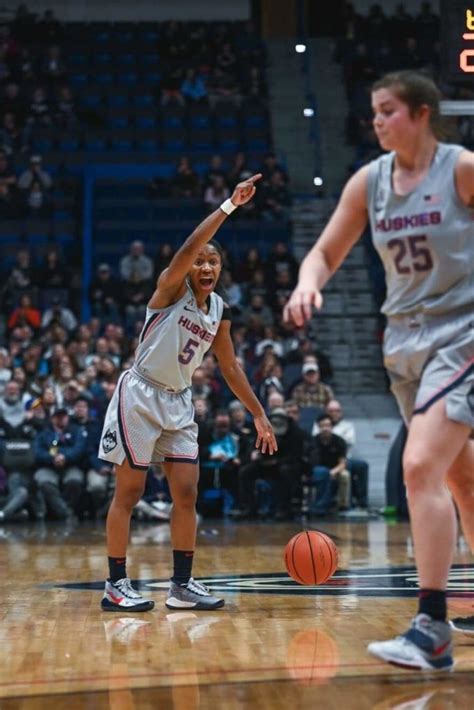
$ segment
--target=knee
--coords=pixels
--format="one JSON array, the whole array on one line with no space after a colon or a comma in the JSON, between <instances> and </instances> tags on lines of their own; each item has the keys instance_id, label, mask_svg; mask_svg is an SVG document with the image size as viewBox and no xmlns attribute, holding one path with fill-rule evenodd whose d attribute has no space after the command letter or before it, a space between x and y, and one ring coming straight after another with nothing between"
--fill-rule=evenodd
<instances>
[{"instance_id":1,"label":"knee","mask_svg":"<svg viewBox=\"0 0 474 710\"><path fill-rule=\"evenodd\" d=\"M185 484L178 487L173 491L173 503L176 507L188 509L194 509L196 504L197 496L197 485L193 483Z\"/></svg>"},{"instance_id":2,"label":"knee","mask_svg":"<svg viewBox=\"0 0 474 710\"><path fill-rule=\"evenodd\" d=\"M414 494L418 492L424 491L435 486L439 478L436 474L434 462L430 460L423 452L406 451L403 460L403 471L405 484L409 493Z\"/></svg>"},{"instance_id":3,"label":"knee","mask_svg":"<svg viewBox=\"0 0 474 710\"><path fill-rule=\"evenodd\" d=\"M125 490L118 490L116 489L114 497L116 503L121 507L123 507L130 511L134 508L134 507L139 501L143 495L144 491L144 485L131 485Z\"/></svg>"}]
</instances>

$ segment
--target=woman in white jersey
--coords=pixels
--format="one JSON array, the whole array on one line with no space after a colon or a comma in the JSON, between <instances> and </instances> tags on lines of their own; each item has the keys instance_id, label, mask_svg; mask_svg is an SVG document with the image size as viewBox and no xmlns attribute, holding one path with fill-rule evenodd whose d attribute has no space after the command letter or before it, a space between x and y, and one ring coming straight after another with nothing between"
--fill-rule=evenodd
<instances>
[{"instance_id":1,"label":"woman in white jersey","mask_svg":"<svg viewBox=\"0 0 474 710\"><path fill-rule=\"evenodd\" d=\"M439 92L431 79L417 72L397 72L383 77L372 88L373 125L381 147L388 153L360 169L347 183L337 207L326 228L301 265L298 284L285 308L285 317L300 325L322 306L321 291L370 222L374 244L384 264L388 294L383 309L388 321L384 339L384 357L394 393L409 430L403 464L420 587L418 613L408 631L392 640L371 643L367 649L377 657L399 665L422 669L449 670L453 664L450 626L446 620L446 586L456 542L456 513L447 483L458 508L466 539L474 547L474 442L469 441L474 421L474 279L474 155L461 147L438 142Z\"/></svg>"},{"instance_id":2,"label":"woman in white jersey","mask_svg":"<svg viewBox=\"0 0 474 710\"><path fill-rule=\"evenodd\" d=\"M173 571L166 606L173 609L209 610L224 606L224 600L213 597L206 587L190 577L196 538L196 520L195 507L199 472L197 434L191 395L191 376L211 346L218 360L221 371L230 388L253 416L257 434L256 447L272 455L277 448L273 430L243 371L236 360L230 333L230 311L215 290L222 267L220 248L210 240L233 210L249 201L255 193L255 183L261 178L260 173L237 185L231 197L201 223L187 239L158 278L156 289L148 304L145 323L141 333L132 368L122 375L106 414L98 456L115 464L116 488L107 519L107 541L109 560L109 576L102 601L103 611L148 611L155 605L133 589L126 572L126 554L132 510L143 494L147 469L151 463L162 461L172 497L171 535L173 550Z\"/></svg>"}]
</instances>

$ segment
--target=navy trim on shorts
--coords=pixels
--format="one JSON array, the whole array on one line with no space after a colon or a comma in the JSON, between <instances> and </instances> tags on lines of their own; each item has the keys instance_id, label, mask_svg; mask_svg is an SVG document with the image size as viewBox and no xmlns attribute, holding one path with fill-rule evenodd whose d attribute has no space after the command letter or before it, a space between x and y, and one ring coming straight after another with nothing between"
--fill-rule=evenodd
<instances>
[{"instance_id":1,"label":"navy trim on shorts","mask_svg":"<svg viewBox=\"0 0 474 710\"><path fill-rule=\"evenodd\" d=\"M167 462L177 462L182 463L197 464L199 461L199 454L193 459L177 456L176 457L170 456L164 456L164 461Z\"/></svg>"},{"instance_id":2,"label":"navy trim on shorts","mask_svg":"<svg viewBox=\"0 0 474 710\"><path fill-rule=\"evenodd\" d=\"M139 339L139 343L142 343L146 336L150 328L155 321L162 313L163 312L159 312L151 315L148 320L145 324Z\"/></svg>"},{"instance_id":3,"label":"navy trim on shorts","mask_svg":"<svg viewBox=\"0 0 474 710\"><path fill-rule=\"evenodd\" d=\"M444 388L438 392L430 399L426 402L420 407L413 410L413 414L420 414L425 412L436 402L442 398L448 393L454 389L470 374L474 371L474 363L473 363L465 369L457 378Z\"/></svg>"},{"instance_id":4,"label":"navy trim on shorts","mask_svg":"<svg viewBox=\"0 0 474 710\"><path fill-rule=\"evenodd\" d=\"M150 465L138 465L134 463L131 453L127 445L126 441L124 428L121 416L121 405L122 389L124 380L126 375L122 379L119 386L118 407L118 424L123 447L125 451L127 460L130 467L136 470L147 471Z\"/></svg>"}]
</instances>

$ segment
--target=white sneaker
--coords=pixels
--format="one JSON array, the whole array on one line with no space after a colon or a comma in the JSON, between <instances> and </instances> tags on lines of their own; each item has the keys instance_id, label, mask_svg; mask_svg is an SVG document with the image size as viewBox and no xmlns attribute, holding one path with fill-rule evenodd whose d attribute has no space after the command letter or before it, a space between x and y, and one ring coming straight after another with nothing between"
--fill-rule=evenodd
<instances>
[{"instance_id":1,"label":"white sneaker","mask_svg":"<svg viewBox=\"0 0 474 710\"><path fill-rule=\"evenodd\" d=\"M149 611L154 608L154 602L141 596L132 586L129 578L124 578L114 582L107 580L105 586L104 595L101 602L101 607L103 611L120 612L140 612Z\"/></svg>"},{"instance_id":2,"label":"white sneaker","mask_svg":"<svg viewBox=\"0 0 474 710\"><path fill-rule=\"evenodd\" d=\"M173 609L213 610L223 607L225 603L224 599L213 597L207 587L201 583L196 581L191 577L187 584L182 586L170 581L170 587L168 597L166 601L166 608Z\"/></svg>"},{"instance_id":3,"label":"white sneaker","mask_svg":"<svg viewBox=\"0 0 474 710\"><path fill-rule=\"evenodd\" d=\"M418 614L413 620L408 631L392 640L369 643L368 648L369 653L381 659L398 666L422 670L441 671L447 671L452 670L454 663L452 653L452 635L450 626L447 622L437 621L425 614Z\"/></svg>"}]
</instances>

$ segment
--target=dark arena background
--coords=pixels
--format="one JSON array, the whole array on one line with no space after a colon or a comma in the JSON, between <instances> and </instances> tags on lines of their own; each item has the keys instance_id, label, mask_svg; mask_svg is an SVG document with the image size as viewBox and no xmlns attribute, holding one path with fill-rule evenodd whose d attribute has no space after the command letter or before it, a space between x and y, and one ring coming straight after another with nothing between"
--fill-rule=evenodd
<instances>
[{"instance_id":1,"label":"dark arena background","mask_svg":"<svg viewBox=\"0 0 474 710\"><path fill-rule=\"evenodd\" d=\"M0 710L100 709L325 708L373 709L404 708L471 708L474 695L474 636L455 634L455 671L439 676L389 666L366 653L368 642L398 633L413 617L418 583L400 461L407 436L382 365L384 273L367 230L324 291L324 308L302 329L283 322L282 310L296 283L299 265L330 217L347 177L381 153L372 126L370 87L381 74L394 69L422 69L435 78L444 95L443 110L455 143L474 149L474 3L464 0L398 2L282 0L193 1L57 0L20 4L3 0L0 9L0 558ZM127 563L135 588L156 602L153 612L103 614L100 604L107 572L105 521L116 483L111 465L96 457L105 412L122 373L131 367L157 278L195 226L230 196L237 183L262 172L254 199L227 218L217 236L223 250L222 282L231 313L234 350L274 428L280 449L274 457L256 454L253 423L225 383L211 349L193 375L192 394L199 434L198 526L194 576L227 601L220 611L169 610L164 606L171 566L170 519L173 502L160 464L148 468L145 492L133 512ZM339 550L339 571L321 586L300 586L286 574L283 552L288 539L308 528L331 536ZM346 486L323 501L313 468L319 418L325 413L336 445L333 454L346 460ZM474 608L474 561L460 532L448 586L448 616L471 616ZM118 434L110 430L104 438L104 450L114 451Z\"/></svg>"}]
</instances>

